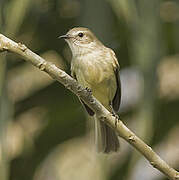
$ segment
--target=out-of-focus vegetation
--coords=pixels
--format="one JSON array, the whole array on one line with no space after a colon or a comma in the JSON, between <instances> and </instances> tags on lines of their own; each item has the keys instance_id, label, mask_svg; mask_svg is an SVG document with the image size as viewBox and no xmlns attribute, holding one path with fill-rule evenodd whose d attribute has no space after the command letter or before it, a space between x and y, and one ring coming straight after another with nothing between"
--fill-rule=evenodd
<instances>
[{"instance_id":1,"label":"out-of-focus vegetation","mask_svg":"<svg viewBox=\"0 0 179 180\"><path fill-rule=\"evenodd\" d=\"M138 0L134 1L128 0L2 0L0 4L0 32L13 39L25 43L28 47L48 60L53 62L59 67L70 73L70 62L71 56L68 46L56 37L65 33L71 28L77 26L84 26L90 28L105 45L111 47L115 51L121 66L122 100L120 115L125 124L149 144L174 168L179 169L179 120L179 43L179 4L178 0ZM95 152L94 142L93 119L88 119L78 100L75 96L58 83L54 81L44 73L36 69L13 54L7 53L0 53L0 180L46 180L50 179L57 180L92 180L111 180L115 179L126 180L162 180L167 179L161 173L151 167L149 163L137 152L121 139L121 150L118 154L102 155Z\"/></svg>"}]
</instances>

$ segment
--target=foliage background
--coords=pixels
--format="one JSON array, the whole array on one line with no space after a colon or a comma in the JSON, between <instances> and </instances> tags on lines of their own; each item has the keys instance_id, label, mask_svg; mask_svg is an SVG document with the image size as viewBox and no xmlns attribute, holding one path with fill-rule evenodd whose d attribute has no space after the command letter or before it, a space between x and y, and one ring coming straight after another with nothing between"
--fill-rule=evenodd
<instances>
[{"instance_id":1,"label":"foliage background","mask_svg":"<svg viewBox=\"0 0 179 180\"><path fill-rule=\"evenodd\" d=\"M179 42L178 38L179 24L179 2L172 0L138 0L132 1L126 0L12 0L1 0L0 5L0 32L17 41L25 43L28 47L48 60L53 62L70 74L70 64L71 54L65 42L57 39L58 36L64 34L72 27L83 26L90 28L103 43L115 51L121 65L122 100L120 116L125 123L129 127L146 142L152 146L160 155L165 160L175 168L179 170L179 126L178 121L179 109ZM151 167L145 159L125 142L121 139L121 150L119 154L104 155L95 153L93 125L93 121L87 117L77 98L71 93L58 83L53 81L44 73L36 69L13 54L3 53L0 57L0 180L8 180L45 180L52 179L57 180L80 179L110 180L117 179L134 180L147 179L152 180L167 179L160 173Z\"/></svg>"}]
</instances>

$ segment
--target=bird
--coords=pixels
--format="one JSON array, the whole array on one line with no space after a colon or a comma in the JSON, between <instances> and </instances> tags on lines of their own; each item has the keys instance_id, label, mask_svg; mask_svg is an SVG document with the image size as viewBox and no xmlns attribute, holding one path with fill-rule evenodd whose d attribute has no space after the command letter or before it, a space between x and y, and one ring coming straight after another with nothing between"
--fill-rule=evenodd
<instances>
[{"instance_id":1,"label":"bird","mask_svg":"<svg viewBox=\"0 0 179 180\"><path fill-rule=\"evenodd\" d=\"M63 38L68 44L70 48L72 53L71 68L71 73L72 77L76 79L82 87L87 88L91 90L92 94L105 108L113 114L118 112L120 106L121 98L121 87L120 76L119 72L120 68L118 61L115 54L113 50L107 47L94 35L92 31L87 28L83 27L74 27L68 31L65 35L59 36L59 38ZM97 147L97 151L103 153L118 152L120 145L118 136L114 130L104 122L98 119L93 110L84 102L80 99L81 102L89 115L94 117L95 121L95 140Z\"/></svg>"}]
</instances>

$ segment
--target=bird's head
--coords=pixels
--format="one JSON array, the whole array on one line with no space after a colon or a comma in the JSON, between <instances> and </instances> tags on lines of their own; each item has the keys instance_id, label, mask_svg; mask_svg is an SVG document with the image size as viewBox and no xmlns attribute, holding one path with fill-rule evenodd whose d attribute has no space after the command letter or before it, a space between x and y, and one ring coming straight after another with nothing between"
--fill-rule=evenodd
<instances>
[{"instance_id":1,"label":"bird's head","mask_svg":"<svg viewBox=\"0 0 179 180\"><path fill-rule=\"evenodd\" d=\"M76 27L68 31L65 35L59 36L59 38L63 38L68 44L69 45L73 55L84 53L86 53L95 49L97 45L102 45L98 39L96 37L88 28L80 27Z\"/></svg>"}]
</instances>

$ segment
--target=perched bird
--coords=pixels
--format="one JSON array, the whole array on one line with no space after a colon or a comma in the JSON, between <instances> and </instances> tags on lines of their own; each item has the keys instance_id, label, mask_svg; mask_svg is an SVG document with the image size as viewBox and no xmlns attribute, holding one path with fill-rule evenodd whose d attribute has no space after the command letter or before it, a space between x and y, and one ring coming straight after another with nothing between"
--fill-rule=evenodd
<instances>
[{"instance_id":1,"label":"perched bird","mask_svg":"<svg viewBox=\"0 0 179 180\"><path fill-rule=\"evenodd\" d=\"M121 98L121 87L119 73L119 69L120 67L114 52L109 48L105 47L88 28L76 27L68 31L66 35L60 36L60 38L64 38L68 44L72 52L71 71L72 76L84 87L90 88L94 97L101 102L104 107L108 109L111 113L119 111L120 102ZM117 135L112 128L103 122L97 119L93 110L88 107L82 100L80 100L84 106L89 115L94 116L95 120L96 138L96 142L98 151L106 153L118 151L119 147L119 140Z\"/></svg>"}]
</instances>

